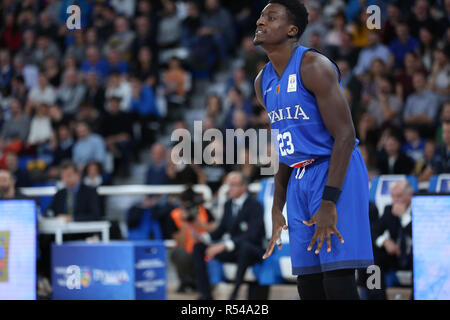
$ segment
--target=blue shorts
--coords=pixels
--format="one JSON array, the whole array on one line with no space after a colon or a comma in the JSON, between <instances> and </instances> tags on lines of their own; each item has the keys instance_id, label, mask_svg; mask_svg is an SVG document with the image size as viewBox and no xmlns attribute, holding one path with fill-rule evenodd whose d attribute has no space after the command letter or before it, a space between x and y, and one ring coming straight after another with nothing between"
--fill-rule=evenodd
<instances>
[{"instance_id":1,"label":"blue shorts","mask_svg":"<svg viewBox=\"0 0 450 320\"><path fill-rule=\"evenodd\" d=\"M302 275L349 268L365 268L373 264L373 258L369 219L368 176L366 166L359 151L356 147L352 153L351 158L341 194L336 206L337 214L337 228L344 240L344 244L340 243L336 235L331 235L331 252L327 252L327 245L325 239L319 254L314 254L317 243L313 246L311 251L306 251L315 231L315 225L308 227L301 222L308 221L317 211L321 205L322 194L328 178L329 158L323 158L303 168L295 168L292 173L288 184L286 201L292 269L293 275Z\"/></svg>"}]
</instances>

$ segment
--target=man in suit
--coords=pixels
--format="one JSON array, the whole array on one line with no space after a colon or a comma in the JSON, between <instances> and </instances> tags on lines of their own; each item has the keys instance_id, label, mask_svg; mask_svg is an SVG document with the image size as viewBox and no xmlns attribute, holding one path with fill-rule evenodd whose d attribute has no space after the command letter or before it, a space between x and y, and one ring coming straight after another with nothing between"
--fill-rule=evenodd
<instances>
[{"instance_id":1,"label":"man in suit","mask_svg":"<svg viewBox=\"0 0 450 320\"><path fill-rule=\"evenodd\" d=\"M264 252L263 242L265 234L263 216L263 209L257 200L252 196L248 194L248 183L241 172L231 172L227 178L229 200L225 204L224 213L219 225L213 232L207 233L197 237L199 241L194 247L193 255L196 274L197 288L200 293L200 299L212 299L211 290L205 260L215 258L223 262L233 262L237 263L237 271L235 281L235 287L230 297L230 301L236 299L239 288L242 283L246 269L251 265L260 261Z\"/></svg>"},{"instance_id":2,"label":"man in suit","mask_svg":"<svg viewBox=\"0 0 450 320\"><path fill-rule=\"evenodd\" d=\"M96 190L81 183L81 175L75 163L69 161L65 161L61 164L60 171L61 179L65 187L56 193L49 208L53 215L67 222L76 221L92 221L100 219L101 215L100 205L100 201Z\"/></svg>"},{"instance_id":3,"label":"man in suit","mask_svg":"<svg viewBox=\"0 0 450 320\"><path fill-rule=\"evenodd\" d=\"M395 275L396 270L412 270L412 237L411 202L413 190L410 184L405 180L400 180L393 185L391 189L392 205L386 206L383 214L374 227L375 238L375 245L379 250L379 254L375 255L376 260L375 263L380 266L382 273L386 275L385 279L386 283L385 287L399 285L398 280Z\"/></svg>"}]
</instances>

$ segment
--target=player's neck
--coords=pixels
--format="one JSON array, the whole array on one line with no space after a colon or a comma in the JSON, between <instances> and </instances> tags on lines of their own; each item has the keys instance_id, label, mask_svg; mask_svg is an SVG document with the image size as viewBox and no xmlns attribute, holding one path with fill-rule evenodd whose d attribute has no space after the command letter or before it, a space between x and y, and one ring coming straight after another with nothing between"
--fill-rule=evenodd
<instances>
[{"instance_id":1,"label":"player's neck","mask_svg":"<svg viewBox=\"0 0 450 320\"><path fill-rule=\"evenodd\" d=\"M279 77L281 76L297 46L297 44L293 42L288 42L288 43L275 47L265 48L266 53Z\"/></svg>"}]
</instances>

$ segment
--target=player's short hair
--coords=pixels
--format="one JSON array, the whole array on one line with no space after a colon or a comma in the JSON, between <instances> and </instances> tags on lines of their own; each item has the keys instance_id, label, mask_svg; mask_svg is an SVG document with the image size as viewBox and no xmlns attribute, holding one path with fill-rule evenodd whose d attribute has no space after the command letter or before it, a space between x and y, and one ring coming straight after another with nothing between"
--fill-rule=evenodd
<instances>
[{"instance_id":1,"label":"player's short hair","mask_svg":"<svg viewBox=\"0 0 450 320\"><path fill-rule=\"evenodd\" d=\"M303 2L299 0L269 0L267 4L273 3L277 3L282 5L286 7L288 15L290 22L296 26L299 30L295 38L299 39L305 30L308 23L308 12Z\"/></svg>"}]
</instances>

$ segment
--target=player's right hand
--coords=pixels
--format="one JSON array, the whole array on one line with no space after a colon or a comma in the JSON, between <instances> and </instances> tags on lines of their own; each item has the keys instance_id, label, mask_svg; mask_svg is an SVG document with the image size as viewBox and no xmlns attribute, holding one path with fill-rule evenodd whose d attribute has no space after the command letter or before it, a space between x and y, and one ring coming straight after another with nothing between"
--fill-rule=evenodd
<instances>
[{"instance_id":1,"label":"player's right hand","mask_svg":"<svg viewBox=\"0 0 450 320\"><path fill-rule=\"evenodd\" d=\"M269 242L268 246L264 255L263 254L263 259L267 258L271 255L276 244L278 244L278 248L282 249L281 238L280 238L282 230L287 230L288 226L286 225L286 221L282 213L277 213L273 212L272 215L272 236Z\"/></svg>"}]
</instances>

